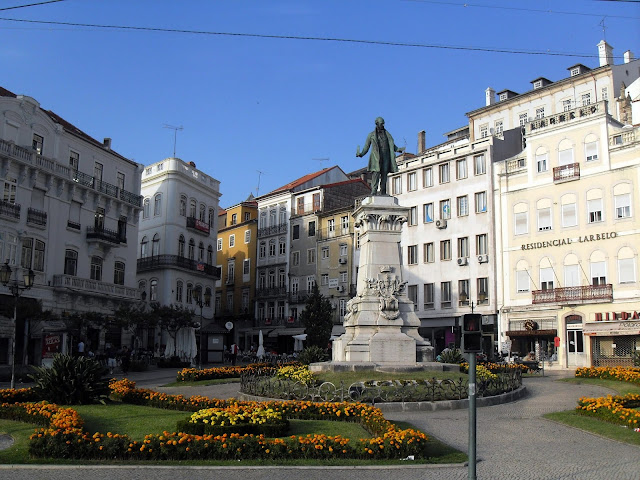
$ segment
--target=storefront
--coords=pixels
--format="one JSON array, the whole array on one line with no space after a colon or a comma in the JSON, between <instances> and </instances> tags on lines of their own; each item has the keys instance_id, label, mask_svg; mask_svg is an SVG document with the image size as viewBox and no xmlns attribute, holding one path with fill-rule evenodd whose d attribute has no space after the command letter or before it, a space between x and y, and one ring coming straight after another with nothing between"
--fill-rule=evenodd
<instances>
[{"instance_id":1,"label":"storefront","mask_svg":"<svg viewBox=\"0 0 640 480\"><path fill-rule=\"evenodd\" d=\"M592 366L603 367L623 366L628 367L633 366L633 354L640 354L640 318L638 310L633 312L618 312L608 316L598 315L597 318L615 318L615 320L599 320L585 324L584 334L590 341Z\"/></svg>"}]
</instances>

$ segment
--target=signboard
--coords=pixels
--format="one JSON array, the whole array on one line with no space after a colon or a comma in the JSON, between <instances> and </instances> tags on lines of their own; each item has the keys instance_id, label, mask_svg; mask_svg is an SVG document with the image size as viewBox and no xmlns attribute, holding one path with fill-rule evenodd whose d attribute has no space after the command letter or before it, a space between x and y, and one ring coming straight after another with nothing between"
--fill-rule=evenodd
<instances>
[{"instance_id":1,"label":"signboard","mask_svg":"<svg viewBox=\"0 0 640 480\"><path fill-rule=\"evenodd\" d=\"M48 334L43 338L42 353L42 359L51 359L56 354L61 352L62 344L62 334Z\"/></svg>"},{"instance_id":2,"label":"signboard","mask_svg":"<svg viewBox=\"0 0 640 480\"><path fill-rule=\"evenodd\" d=\"M329 288L337 288L339 284L339 280L336 278L334 279L329 279Z\"/></svg>"},{"instance_id":3,"label":"signboard","mask_svg":"<svg viewBox=\"0 0 640 480\"><path fill-rule=\"evenodd\" d=\"M201 262L198 262L197 267L197 271L204 271L205 269L205 264Z\"/></svg>"}]
</instances>

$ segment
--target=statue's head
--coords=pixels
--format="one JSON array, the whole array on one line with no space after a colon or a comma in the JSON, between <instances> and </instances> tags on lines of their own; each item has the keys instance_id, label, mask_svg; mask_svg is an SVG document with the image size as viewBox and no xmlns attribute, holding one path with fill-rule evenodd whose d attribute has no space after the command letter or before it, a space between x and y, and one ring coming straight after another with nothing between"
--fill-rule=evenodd
<instances>
[{"instance_id":1,"label":"statue's head","mask_svg":"<svg viewBox=\"0 0 640 480\"><path fill-rule=\"evenodd\" d=\"M385 127L384 126L385 121L384 120L382 117L377 117L375 121L376 127L381 128Z\"/></svg>"}]
</instances>

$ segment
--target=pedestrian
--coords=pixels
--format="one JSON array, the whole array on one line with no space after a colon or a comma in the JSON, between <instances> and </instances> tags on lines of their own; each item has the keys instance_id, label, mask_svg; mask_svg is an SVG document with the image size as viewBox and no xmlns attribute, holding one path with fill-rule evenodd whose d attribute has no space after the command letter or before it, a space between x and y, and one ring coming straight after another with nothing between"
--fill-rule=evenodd
<instances>
[{"instance_id":1,"label":"pedestrian","mask_svg":"<svg viewBox=\"0 0 640 480\"><path fill-rule=\"evenodd\" d=\"M237 344L233 343L231 346L231 359L232 365L236 365L237 358L238 352L239 349Z\"/></svg>"},{"instance_id":2,"label":"pedestrian","mask_svg":"<svg viewBox=\"0 0 640 480\"><path fill-rule=\"evenodd\" d=\"M123 375L127 375L129 371L130 363L130 352L127 346L124 346L122 349L121 355L120 357L121 367Z\"/></svg>"},{"instance_id":3,"label":"pedestrian","mask_svg":"<svg viewBox=\"0 0 640 480\"><path fill-rule=\"evenodd\" d=\"M106 351L107 362L107 366L109 370L109 374L113 376L116 366L116 358L115 349L110 345L112 344L108 344Z\"/></svg>"},{"instance_id":4,"label":"pedestrian","mask_svg":"<svg viewBox=\"0 0 640 480\"><path fill-rule=\"evenodd\" d=\"M85 354L85 344L83 340L81 338L77 345L77 350L78 356L83 357Z\"/></svg>"}]
</instances>

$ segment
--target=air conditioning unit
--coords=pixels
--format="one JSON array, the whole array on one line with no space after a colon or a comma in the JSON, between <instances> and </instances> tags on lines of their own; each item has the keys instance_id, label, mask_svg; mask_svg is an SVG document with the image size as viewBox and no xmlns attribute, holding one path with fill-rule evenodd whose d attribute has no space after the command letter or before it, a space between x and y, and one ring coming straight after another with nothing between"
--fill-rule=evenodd
<instances>
[{"instance_id":1,"label":"air conditioning unit","mask_svg":"<svg viewBox=\"0 0 640 480\"><path fill-rule=\"evenodd\" d=\"M445 220L436 220L435 224L436 228L441 229L445 229L447 226L447 221Z\"/></svg>"},{"instance_id":2,"label":"air conditioning unit","mask_svg":"<svg viewBox=\"0 0 640 480\"><path fill-rule=\"evenodd\" d=\"M347 259L345 258L340 258L339 260L339 264L347 264Z\"/></svg>"},{"instance_id":3,"label":"air conditioning unit","mask_svg":"<svg viewBox=\"0 0 640 480\"><path fill-rule=\"evenodd\" d=\"M468 257L459 257L457 261L458 265L463 266L468 264Z\"/></svg>"},{"instance_id":4,"label":"air conditioning unit","mask_svg":"<svg viewBox=\"0 0 640 480\"><path fill-rule=\"evenodd\" d=\"M487 263L489 260L488 255L479 255L478 258L478 262L481 263Z\"/></svg>"},{"instance_id":5,"label":"air conditioning unit","mask_svg":"<svg viewBox=\"0 0 640 480\"><path fill-rule=\"evenodd\" d=\"M338 292L344 292L345 288L344 286L338 286L337 289Z\"/></svg>"}]
</instances>

